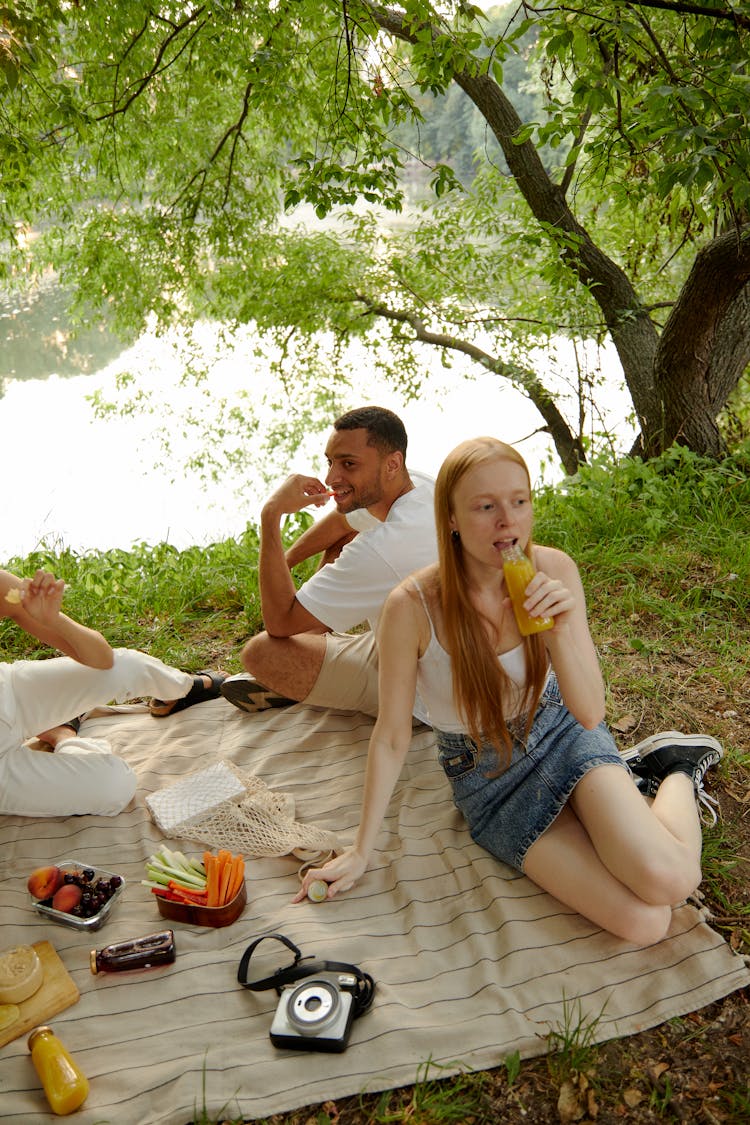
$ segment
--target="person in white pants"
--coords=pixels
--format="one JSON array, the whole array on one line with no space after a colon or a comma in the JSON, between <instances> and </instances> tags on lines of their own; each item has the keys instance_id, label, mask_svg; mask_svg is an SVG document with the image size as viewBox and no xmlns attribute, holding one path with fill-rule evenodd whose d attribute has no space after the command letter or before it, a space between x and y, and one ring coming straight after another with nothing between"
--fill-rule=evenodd
<instances>
[{"instance_id":1,"label":"person in white pants","mask_svg":"<svg viewBox=\"0 0 750 1125\"><path fill-rule=\"evenodd\" d=\"M89 814L115 816L134 798L137 778L130 767L113 753L107 740L80 737L69 719L106 702L148 697L176 702L171 711L217 696L221 678L202 673L197 677L169 666L141 651L125 649L113 650L102 634L78 623L61 612L64 583L45 571L37 571L33 578L22 580L0 569L0 616L11 618L28 633L66 655L56 658L0 664L0 814L38 817ZM26 742L36 735L53 753L32 749Z\"/></svg>"}]
</instances>

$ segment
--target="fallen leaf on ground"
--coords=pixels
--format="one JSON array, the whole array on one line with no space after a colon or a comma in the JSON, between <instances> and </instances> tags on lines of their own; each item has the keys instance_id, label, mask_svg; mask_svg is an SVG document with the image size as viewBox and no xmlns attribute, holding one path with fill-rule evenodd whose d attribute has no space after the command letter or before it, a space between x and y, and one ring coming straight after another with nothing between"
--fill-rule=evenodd
<instances>
[{"instance_id":1,"label":"fallen leaf on ground","mask_svg":"<svg viewBox=\"0 0 750 1125\"><path fill-rule=\"evenodd\" d=\"M626 734L633 730L636 726L638 721L633 714L626 714L611 724L612 728L617 732L622 734Z\"/></svg>"},{"instance_id":2,"label":"fallen leaf on ground","mask_svg":"<svg viewBox=\"0 0 750 1125\"><path fill-rule=\"evenodd\" d=\"M581 1120L586 1113L586 1109L581 1103L579 1092L571 1081L567 1080L561 1085L557 1103L557 1109L560 1120L564 1125Z\"/></svg>"},{"instance_id":3,"label":"fallen leaf on ground","mask_svg":"<svg viewBox=\"0 0 750 1125\"><path fill-rule=\"evenodd\" d=\"M628 1108L634 1108L640 1104L643 1099L643 1095L641 1091L635 1088L629 1088L624 1091L622 1097L625 1104Z\"/></svg>"}]
</instances>

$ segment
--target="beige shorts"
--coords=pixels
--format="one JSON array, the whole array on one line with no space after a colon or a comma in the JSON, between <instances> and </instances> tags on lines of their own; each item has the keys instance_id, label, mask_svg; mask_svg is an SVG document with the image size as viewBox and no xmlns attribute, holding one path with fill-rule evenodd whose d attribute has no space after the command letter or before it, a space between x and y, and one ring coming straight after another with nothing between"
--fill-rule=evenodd
<instances>
[{"instance_id":1,"label":"beige shorts","mask_svg":"<svg viewBox=\"0 0 750 1125\"><path fill-rule=\"evenodd\" d=\"M326 633L326 651L323 665L313 688L303 702L310 705L349 711L359 711L375 717L378 712L378 675L377 650L372 630L360 634Z\"/></svg>"}]
</instances>

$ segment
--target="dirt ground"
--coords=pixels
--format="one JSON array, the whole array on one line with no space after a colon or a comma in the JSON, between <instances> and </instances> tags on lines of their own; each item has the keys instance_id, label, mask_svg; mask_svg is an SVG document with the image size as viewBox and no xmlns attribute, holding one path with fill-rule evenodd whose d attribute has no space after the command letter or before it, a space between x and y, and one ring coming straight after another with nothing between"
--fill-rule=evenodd
<instances>
[{"instance_id":1,"label":"dirt ground","mask_svg":"<svg viewBox=\"0 0 750 1125\"><path fill-rule=\"evenodd\" d=\"M412 1087L391 1092L386 1103L374 1095L347 1098L268 1119L268 1125L379 1125L386 1122L434 1125L451 1122L457 1125L558 1125L569 1122L636 1125L678 1123L690 1125L748 1125L750 1121L750 994L745 989L699 1011L637 1036L610 1042L594 1049L590 1066L582 1073L560 1081L546 1057L522 1062L518 1076L510 1085L504 1068L473 1076L476 1081L468 1113L459 1109L464 1093L442 1099L440 1108L421 1107Z\"/></svg>"}]
</instances>

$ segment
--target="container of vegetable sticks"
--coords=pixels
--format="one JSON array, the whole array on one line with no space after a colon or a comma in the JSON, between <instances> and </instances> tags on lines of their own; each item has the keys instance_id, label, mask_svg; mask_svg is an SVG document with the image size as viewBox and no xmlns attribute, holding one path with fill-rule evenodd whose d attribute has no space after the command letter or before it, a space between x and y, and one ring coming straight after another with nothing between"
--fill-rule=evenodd
<instances>
[{"instance_id":1,"label":"container of vegetable sticks","mask_svg":"<svg viewBox=\"0 0 750 1125\"><path fill-rule=\"evenodd\" d=\"M163 846L146 861L147 878L142 881L156 897L159 911L164 918L200 926L222 927L230 924L238 918L246 905L245 864L242 855L234 855L224 848L215 854L207 851L200 857L188 858L182 852Z\"/></svg>"},{"instance_id":2,"label":"container of vegetable sticks","mask_svg":"<svg viewBox=\"0 0 750 1125\"><path fill-rule=\"evenodd\" d=\"M166 919L206 927L223 927L231 924L240 916L247 902L246 885L244 880L238 892L230 902L222 906L216 907L209 907L197 904L176 902L161 896L155 896L160 914Z\"/></svg>"}]
</instances>

